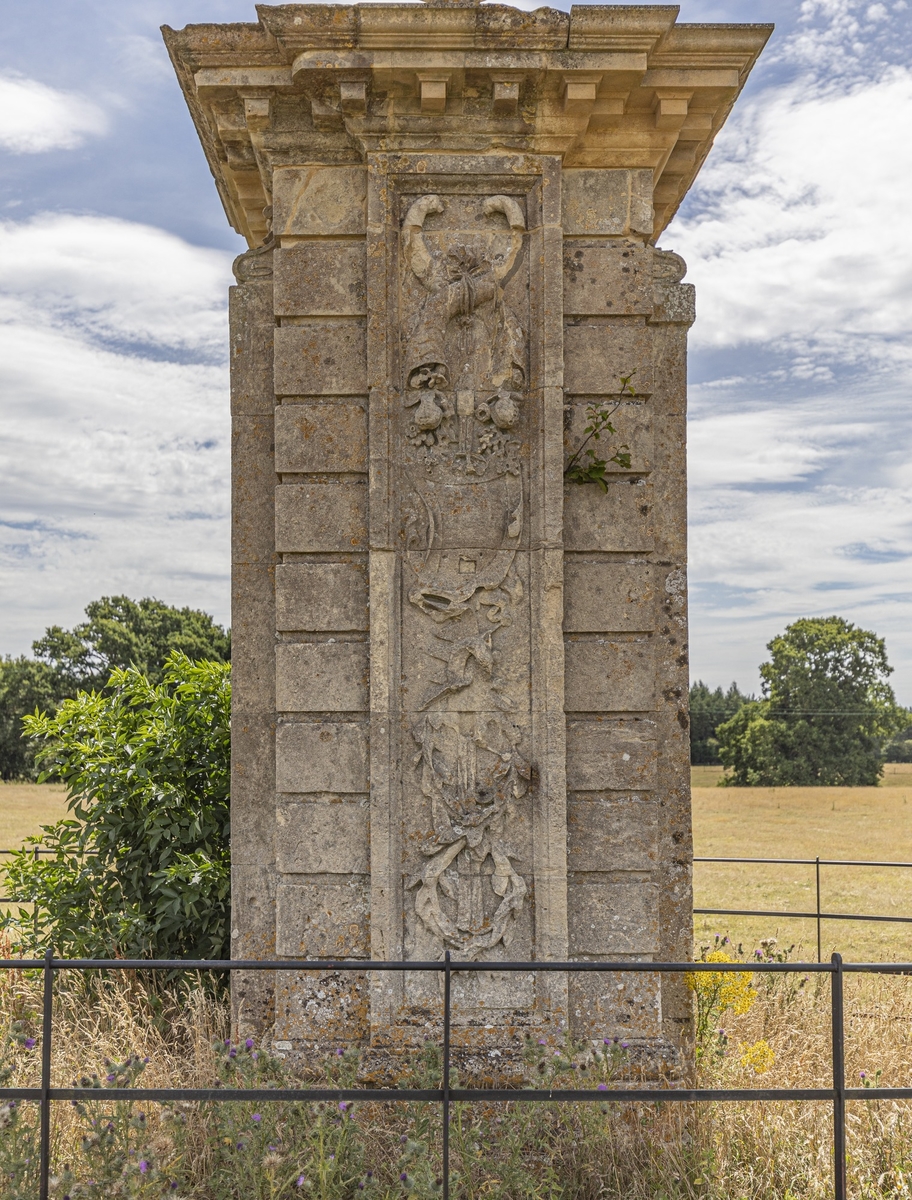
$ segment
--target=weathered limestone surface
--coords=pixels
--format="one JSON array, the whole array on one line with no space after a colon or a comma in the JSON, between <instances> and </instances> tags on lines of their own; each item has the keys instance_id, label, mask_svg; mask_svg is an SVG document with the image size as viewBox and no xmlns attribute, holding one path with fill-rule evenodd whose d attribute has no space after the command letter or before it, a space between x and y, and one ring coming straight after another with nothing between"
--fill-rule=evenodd
<instances>
[{"instance_id":1,"label":"weathered limestone surface","mask_svg":"<svg viewBox=\"0 0 912 1200\"><path fill-rule=\"evenodd\" d=\"M677 25L675 6L583 6L564 12L439 3L435 5L258 5L258 23L165 30L165 38L229 218L252 248L238 259L232 301L234 450L234 954L288 958L287 973L233 981L239 1023L271 1032L280 1053L305 1053L340 1037L381 1051L421 1040L440 1018L437 977L307 971L306 961L326 958L523 960L686 959L691 935L686 599L685 352L695 302L680 257L656 247L771 31L767 25ZM678 984L658 978L530 973L455 977L456 1042L479 1057L564 1021L582 1038L623 1033L652 1061L675 1056L690 1008ZM593 445L607 461L604 484L564 484L565 464L586 438L593 404L610 408L614 434Z\"/></svg>"}]
</instances>

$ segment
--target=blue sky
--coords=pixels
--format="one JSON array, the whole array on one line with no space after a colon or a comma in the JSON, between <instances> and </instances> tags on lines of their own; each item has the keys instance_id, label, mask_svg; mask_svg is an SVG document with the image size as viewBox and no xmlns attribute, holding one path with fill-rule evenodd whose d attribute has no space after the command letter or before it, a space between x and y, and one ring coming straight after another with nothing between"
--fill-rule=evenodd
<instances>
[{"instance_id":1,"label":"blue sky","mask_svg":"<svg viewBox=\"0 0 912 1200\"><path fill-rule=\"evenodd\" d=\"M904 218L912 172L912 6L904 0L682 0L680 21L775 21L776 33L682 210L660 243L685 255L699 298L690 356L691 675L711 683L755 688L766 642L797 616L836 612L886 637L898 698L912 705L912 227ZM0 49L0 653L23 653L47 623L74 624L88 600L118 591L202 607L228 621L228 432L225 301L232 257L244 247L229 229L158 33L159 24L255 19L251 0L8 0Z\"/></svg>"}]
</instances>

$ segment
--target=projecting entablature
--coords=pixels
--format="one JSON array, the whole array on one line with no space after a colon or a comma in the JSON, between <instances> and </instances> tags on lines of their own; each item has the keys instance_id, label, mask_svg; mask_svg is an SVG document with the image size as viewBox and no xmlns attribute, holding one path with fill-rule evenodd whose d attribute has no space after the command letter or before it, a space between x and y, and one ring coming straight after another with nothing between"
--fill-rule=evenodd
<instances>
[{"instance_id":1,"label":"projecting entablature","mask_svg":"<svg viewBox=\"0 0 912 1200\"><path fill-rule=\"evenodd\" d=\"M654 209L653 240L664 230L695 176L773 27L766 25L677 25L678 6L579 6L566 13L545 7L530 13L499 5L299 5L257 6L258 24L164 29L165 38L231 224L255 247L267 236L273 169L311 162L358 163L372 152L421 153L445 141L450 152L554 154L565 166L651 171Z\"/></svg>"}]
</instances>

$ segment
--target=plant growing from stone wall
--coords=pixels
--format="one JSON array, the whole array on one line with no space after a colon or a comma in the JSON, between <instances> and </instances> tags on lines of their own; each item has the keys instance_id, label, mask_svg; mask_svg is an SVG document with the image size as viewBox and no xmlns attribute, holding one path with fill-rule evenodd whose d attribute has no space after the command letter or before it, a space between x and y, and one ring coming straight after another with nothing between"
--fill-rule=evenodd
<instances>
[{"instance_id":1,"label":"plant growing from stone wall","mask_svg":"<svg viewBox=\"0 0 912 1200\"><path fill-rule=\"evenodd\" d=\"M594 483L599 485L603 491L608 491L605 473L609 463L613 463L628 471L631 466L631 457L628 446L624 443L607 459L599 459L590 443L600 441L602 434L616 434L616 430L611 422L611 418L619 406L619 402L610 407L605 401L587 406L586 414L588 422L583 431L584 439L566 465L564 475L569 481L579 484ZM635 370L628 375L620 377L621 395L635 396L636 392L631 383Z\"/></svg>"}]
</instances>

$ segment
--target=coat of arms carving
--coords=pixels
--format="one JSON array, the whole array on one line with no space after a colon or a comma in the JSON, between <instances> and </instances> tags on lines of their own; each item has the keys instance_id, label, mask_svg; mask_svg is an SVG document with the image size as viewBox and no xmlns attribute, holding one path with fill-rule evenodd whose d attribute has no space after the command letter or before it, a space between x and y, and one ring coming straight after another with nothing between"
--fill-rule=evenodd
<instances>
[{"instance_id":1,"label":"coat of arms carving","mask_svg":"<svg viewBox=\"0 0 912 1200\"><path fill-rule=\"evenodd\" d=\"M430 806L433 828L422 844L423 866L407 883L415 892L415 913L439 945L471 957L510 941L528 889L515 867L507 835L510 813L529 791L530 768L520 748L523 735L500 665L499 634L512 626L525 589L516 562L524 525L525 491L521 453L527 377L527 334L505 297L505 285L522 254L526 222L519 201L503 194L477 199L477 229L427 233L428 218L445 212L448 200L428 194L411 203L402 225L403 290L411 296L409 319L404 331L402 397L404 411L403 466L408 495L403 520L404 549L414 577L406 589L409 604L422 615L421 651L434 665L427 688L411 705L412 735L419 749L412 762L422 793Z\"/></svg>"}]
</instances>

